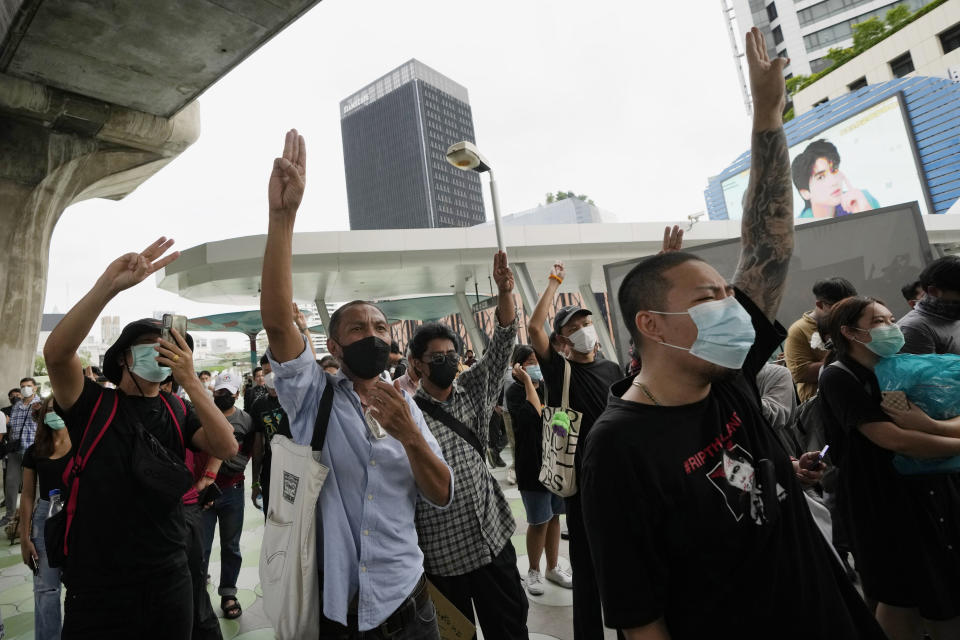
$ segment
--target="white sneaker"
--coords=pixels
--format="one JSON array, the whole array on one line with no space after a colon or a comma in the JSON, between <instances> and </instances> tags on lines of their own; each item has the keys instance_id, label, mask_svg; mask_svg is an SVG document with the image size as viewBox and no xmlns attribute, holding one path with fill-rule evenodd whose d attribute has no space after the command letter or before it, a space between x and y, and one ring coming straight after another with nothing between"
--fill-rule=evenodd
<instances>
[{"instance_id":1,"label":"white sneaker","mask_svg":"<svg viewBox=\"0 0 960 640\"><path fill-rule=\"evenodd\" d=\"M545 592L541 578L541 575L539 571L529 570L526 579L527 590L530 595L541 595Z\"/></svg>"},{"instance_id":2,"label":"white sneaker","mask_svg":"<svg viewBox=\"0 0 960 640\"><path fill-rule=\"evenodd\" d=\"M512 464L508 469L506 473L506 479L509 485L516 485L517 483L515 467Z\"/></svg>"},{"instance_id":3,"label":"white sneaker","mask_svg":"<svg viewBox=\"0 0 960 640\"><path fill-rule=\"evenodd\" d=\"M564 588L572 589L572 576L565 570L558 566L548 570L545 575L546 579Z\"/></svg>"}]
</instances>

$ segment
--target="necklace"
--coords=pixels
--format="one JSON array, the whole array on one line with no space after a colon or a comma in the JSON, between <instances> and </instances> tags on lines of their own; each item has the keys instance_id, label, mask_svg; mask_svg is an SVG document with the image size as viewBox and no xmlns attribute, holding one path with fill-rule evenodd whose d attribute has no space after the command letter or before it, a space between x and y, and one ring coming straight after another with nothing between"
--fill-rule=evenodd
<instances>
[{"instance_id":1,"label":"necklace","mask_svg":"<svg viewBox=\"0 0 960 640\"><path fill-rule=\"evenodd\" d=\"M642 383L635 379L631 384L641 389L654 405L658 406L662 406L656 399L652 394L648 388Z\"/></svg>"}]
</instances>

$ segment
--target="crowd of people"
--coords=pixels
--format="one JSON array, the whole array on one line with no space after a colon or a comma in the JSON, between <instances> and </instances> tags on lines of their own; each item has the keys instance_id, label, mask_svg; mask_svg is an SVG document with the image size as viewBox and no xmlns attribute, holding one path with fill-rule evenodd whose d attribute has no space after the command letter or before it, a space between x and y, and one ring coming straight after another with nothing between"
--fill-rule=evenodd
<instances>
[{"instance_id":1,"label":"crowd of people","mask_svg":"<svg viewBox=\"0 0 960 640\"><path fill-rule=\"evenodd\" d=\"M438 617L427 582L490 639L528 638L528 596L542 595L547 582L572 591L574 639L602 639L605 625L628 639L743 637L945 640L960 634L960 417L932 418L915 403L879 387L878 370L894 354L960 354L960 260L949 256L932 262L902 292L912 310L897 322L885 303L836 276L814 284L811 308L787 330L776 321L793 247L791 168L781 119L785 98L782 59L770 59L758 30L745 42L754 107L750 185L745 199L740 262L731 282L683 246L683 232L667 228L661 253L638 262L615 293L631 337L633 360L625 371L600 352L598 333L608 328L585 307L556 305L566 273L560 260L544 277L542 294L526 325L529 344L519 344L513 275L506 253L495 254L491 271L497 287L496 324L486 344L465 350L460 335L444 323L423 323L405 346L394 341L388 320L376 304L358 299L335 310L326 329L330 354L318 360L303 316L292 303L292 236L306 181L306 141L292 129L272 169L260 304L269 347L245 383L232 372L195 372L191 338L147 318L126 325L98 372L85 371L76 352L107 302L179 257L166 238L116 259L52 332L44 349L53 394L41 399L34 378L21 378L3 415L6 522L18 521L23 561L34 572L35 638L220 638L220 629L206 590L215 530L220 534L219 604L225 619L243 615L237 592L248 461L252 504L265 516L260 572L265 612L280 638L439 639ZM522 574L512 541L518 524L493 470L507 441L514 455L508 478L519 488L525 515L527 566ZM559 562L564 519L569 532L569 571ZM896 459L905 458L927 471L903 473Z\"/></svg>"}]
</instances>

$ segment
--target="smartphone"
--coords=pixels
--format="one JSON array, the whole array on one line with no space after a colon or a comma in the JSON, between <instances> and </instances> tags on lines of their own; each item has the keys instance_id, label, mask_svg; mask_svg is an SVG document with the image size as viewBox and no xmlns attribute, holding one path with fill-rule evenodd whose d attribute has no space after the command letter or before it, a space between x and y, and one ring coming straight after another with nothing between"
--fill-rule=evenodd
<instances>
[{"instance_id":1,"label":"smartphone","mask_svg":"<svg viewBox=\"0 0 960 640\"><path fill-rule=\"evenodd\" d=\"M884 404L893 408L903 410L909 410L909 402L905 392L897 390L892 391L882 391L883 403Z\"/></svg>"},{"instance_id":2,"label":"smartphone","mask_svg":"<svg viewBox=\"0 0 960 640\"><path fill-rule=\"evenodd\" d=\"M822 450L818 454L818 456L814 462L806 469L809 471L814 471L819 469L821 464L831 445L826 444Z\"/></svg>"},{"instance_id":3,"label":"smartphone","mask_svg":"<svg viewBox=\"0 0 960 640\"><path fill-rule=\"evenodd\" d=\"M215 484L209 484L199 495L198 500L198 504L202 507L211 502L222 495L221 489Z\"/></svg>"},{"instance_id":4,"label":"smartphone","mask_svg":"<svg viewBox=\"0 0 960 640\"><path fill-rule=\"evenodd\" d=\"M35 576L39 574L39 567L38 562L36 557L30 556L28 560L29 566Z\"/></svg>"},{"instance_id":5,"label":"smartphone","mask_svg":"<svg viewBox=\"0 0 960 640\"><path fill-rule=\"evenodd\" d=\"M187 317L180 315L164 314L162 318L162 323L161 338L166 341L176 344L176 340L172 336L171 329L175 329L179 333L181 337L185 337L187 330Z\"/></svg>"}]
</instances>

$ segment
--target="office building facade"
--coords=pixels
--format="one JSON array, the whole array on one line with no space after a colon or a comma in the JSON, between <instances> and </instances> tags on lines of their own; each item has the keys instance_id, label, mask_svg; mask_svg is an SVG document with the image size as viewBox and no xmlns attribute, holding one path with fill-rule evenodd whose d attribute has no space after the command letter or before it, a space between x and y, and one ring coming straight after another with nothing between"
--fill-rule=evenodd
<instances>
[{"instance_id":1,"label":"office building facade","mask_svg":"<svg viewBox=\"0 0 960 640\"><path fill-rule=\"evenodd\" d=\"M899 5L904 5L913 11L925 5L930 0L722 0L734 55L742 79L747 77L746 60L742 50L744 33L755 26L764 34L770 56L790 57L790 63L784 70L785 76L809 75L824 70L833 63L827 56L831 48L847 48L853 45L853 26L874 17L883 20L887 11ZM747 82L742 82L745 100L749 106L749 91Z\"/></svg>"},{"instance_id":2,"label":"office building facade","mask_svg":"<svg viewBox=\"0 0 960 640\"><path fill-rule=\"evenodd\" d=\"M451 144L463 140L475 141L471 109L466 88L414 59L409 61L351 95L340 103L341 128L351 230L376 229L393 229L472 226L485 221L479 174L455 168L446 161L446 150Z\"/></svg>"}]
</instances>

